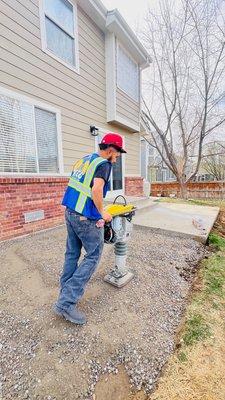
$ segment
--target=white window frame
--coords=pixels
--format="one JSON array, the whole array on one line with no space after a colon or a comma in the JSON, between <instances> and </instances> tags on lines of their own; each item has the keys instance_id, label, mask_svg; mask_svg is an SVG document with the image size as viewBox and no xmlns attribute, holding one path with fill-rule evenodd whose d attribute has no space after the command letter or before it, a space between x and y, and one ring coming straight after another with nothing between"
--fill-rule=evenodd
<instances>
[{"instance_id":1,"label":"white window frame","mask_svg":"<svg viewBox=\"0 0 225 400\"><path fill-rule=\"evenodd\" d=\"M145 139L140 136L140 144L139 161L139 166L140 176L143 176L141 175L142 171L142 149L144 153L145 151L145 177L142 177L146 180L148 180L148 144ZM142 148L142 143L144 143L144 151Z\"/></svg>"},{"instance_id":2,"label":"white window frame","mask_svg":"<svg viewBox=\"0 0 225 400\"><path fill-rule=\"evenodd\" d=\"M116 84L117 88L123 92L128 98L136 104L140 104L140 80L141 82L140 66L123 45L117 40L116 41ZM135 99L121 87L118 83L118 68L119 52L119 48L120 46L123 51L136 65L138 69L138 98L137 100Z\"/></svg>"},{"instance_id":3,"label":"white window frame","mask_svg":"<svg viewBox=\"0 0 225 400\"><path fill-rule=\"evenodd\" d=\"M61 114L60 110L54 107L48 105L44 103L37 101L34 99L25 95L10 90L0 86L0 94L7 96L20 101L23 101L29 104L33 107L33 116L34 114L34 108L36 107L46 111L53 112L56 116L57 141L58 157L58 162L59 172L51 173L40 173L36 172L32 173L27 173L17 172L19 173L11 172L0 172L0 176L31 177L43 177L64 176L68 176L64 174L63 154L62 141L61 118ZM36 140L36 126L35 128L35 142ZM38 158L35 162L38 163ZM36 151L37 149L37 143L36 145ZM37 151L36 154L37 157Z\"/></svg>"},{"instance_id":4,"label":"white window frame","mask_svg":"<svg viewBox=\"0 0 225 400\"><path fill-rule=\"evenodd\" d=\"M117 195L124 195L125 191L125 161L126 153L122 153L124 154L121 154L122 160L122 189L118 190L115 190L111 189L107 192L106 199L106 200L110 199L114 199ZM95 140L94 144L95 152L97 152L97 154L99 150L98 143L98 136L95 136ZM99 134L103 135L107 133L108 131L102 128L99 128ZM123 144L125 147L125 139L123 135L121 135L123 139ZM112 171L111 173L111 178L112 176Z\"/></svg>"},{"instance_id":5,"label":"white window frame","mask_svg":"<svg viewBox=\"0 0 225 400\"><path fill-rule=\"evenodd\" d=\"M74 43L75 65L73 66L72 64L68 63L56 55L51 51L48 49L47 44L46 29L45 22L45 18L46 16L52 21L61 29L65 32L71 37L71 33L67 32L64 27L61 26L61 25L45 12L44 1L46 0L39 0L39 9L40 21L41 37L42 51L44 52L65 66L75 72L79 74L80 74L79 63L79 53L78 30L77 6L76 2L74 2L74 3L69 0L67 0L71 5L73 9L74 23L74 30L73 35Z\"/></svg>"}]
</instances>

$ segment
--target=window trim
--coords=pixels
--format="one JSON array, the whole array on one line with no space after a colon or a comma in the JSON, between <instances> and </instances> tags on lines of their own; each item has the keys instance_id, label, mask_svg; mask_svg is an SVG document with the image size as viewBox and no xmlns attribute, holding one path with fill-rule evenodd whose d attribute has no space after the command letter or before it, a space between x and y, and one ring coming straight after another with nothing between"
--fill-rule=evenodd
<instances>
[{"instance_id":1,"label":"window trim","mask_svg":"<svg viewBox=\"0 0 225 400\"><path fill-rule=\"evenodd\" d=\"M132 101L136 104L140 104L140 86L141 80L140 67L136 60L134 59L127 49L123 46L121 42L118 41L118 38L116 41L116 87L120 90ZM117 74L118 68L119 52L118 50L120 46L121 48L125 54L129 57L138 68L138 98L137 100L135 99L122 88L121 87L118 83L118 72Z\"/></svg>"},{"instance_id":2,"label":"window trim","mask_svg":"<svg viewBox=\"0 0 225 400\"><path fill-rule=\"evenodd\" d=\"M13 91L0 86L0 94L8 96L17 100L23 101L31 105L33 109L32 110L33 116L34 118L34 108L37 107L43 110L51 112L55 114L56 116L57 141L58 155L58 161L59 173L40 173L36 172L32 173L12 172L0 172L0 176L21 177L34 177L32 178L41 177L51 177L55 176L57 177L68 176L64 173L63 152L62 141L61 118L61 114L60 110L45 103L40 102L35 99L22 94L18 92ZM38 163L38 158L35 162ZM35 124L34 119L33 119L33 123ZM36 125L35 127L35 133L36 131ZM35 142L36 140L36 134L35 136Z\"/></svg>"},{"instance_id":3,"label":"window trim","mask_svg":"<svg viewBox=\"0 0 225 400\"><path fill-rule=\"evenodd\" d=\"M74 47L75 65L70 64L65 61L56 55L51 51L48 49L47 44L46 30L45 17L49 19L67 34L72 38L71 34L50 16L45 12L44 1L46 0L39 0L39 9L40 23L41 37L41 41L42 51L44 52L71 70L77 73L78 74L80 74L79 61L79 53L78 30L78 24L77 7L77 3L72 3L71 0L67 0L72 6L73 10L74 32L73 31Z\"/></svg>"},{"instance_id":4,"label":"window trim","mask_svg":"<svg viewBox=\"0 0 225 400\"><path fill-rule=\"evenodd\" d=\"M120 125L128 131L135 132L140 132L140 100L138 104L131 98L126 95L129 100L139 107L139 117L137 122L132 122L132 119L122 117L118 112L117 107L117 95L118 93L116 79L116 47L117 39L114 33L110 32L107 32L105 38L105 50L106 72L106 109L107 123L110 123ZM141 71L139 68L139 75L141 79ZM140 95L141 97L141 87L139 87Z\"/></svg>"}]
</instances>

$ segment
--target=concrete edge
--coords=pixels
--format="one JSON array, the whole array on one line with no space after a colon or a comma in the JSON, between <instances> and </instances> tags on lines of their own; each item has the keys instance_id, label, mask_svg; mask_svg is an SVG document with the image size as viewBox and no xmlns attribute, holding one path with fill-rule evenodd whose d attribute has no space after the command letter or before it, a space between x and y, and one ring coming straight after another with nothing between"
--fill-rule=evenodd
<instances>
[{"instance_id":1,"label":"concrete edge","mask_svg":"<svg viewBox=\"0 0 225 400\"><path fill-rule=\"evenodd\" d=\"M216 214L213 222L211 224L208 233L200 236L198 235L191 234L180 232L175 231L171 230L167 230L159 228L145 226L143 225L138 225L140 224L134 222L133 225L139 228L143 228L147 230L151 230L154 232L163 234L167 236L171 236L171 234L175 237L184 237L191 238L203 244L207 244L206 243L213 227L218 217L220 210L220 208L216 206L211 208L217 209L216 210L217 212ZM144 210L145 207L139 209L140 211ZM150 206L146 207L147 208Z\"/></svg>"},{"instance_id":2,"label":"concrete edge","mask_svg":"<svg viewBox=\"0 0 225 400\"><path fill-rule=\"evenodd\" d=\"M160 228L151 227L137 224L138 223L135 223L133 224L134 230L139 229L137 230L149 231L149 230L153 232L153 233L157 233L162 234L166 236L171 236L171 233L173 237L180 237L184 238L185 237L190 238L191 235L186 233L179 232L170 230L167 230Z\"/></svg>"},{"instance_id":3,"label":"concrete edge","mask_svg":"<svg viewBox=\"0 0 225 400\"><path fill-rule=\"evenodd\" d=\"M156 233L165 235L166 236L171 236L179 238L189 238L199 242L199 243L206 244L209 234L201 237L202 236L196 236L192 234L184 233L171 230L167 230L159 228L145 226L134 223L134 230L137 226L138 229L149 230ZM209 233L212 231L210 229L210 231Z\"/></svg>"}]
</instances>

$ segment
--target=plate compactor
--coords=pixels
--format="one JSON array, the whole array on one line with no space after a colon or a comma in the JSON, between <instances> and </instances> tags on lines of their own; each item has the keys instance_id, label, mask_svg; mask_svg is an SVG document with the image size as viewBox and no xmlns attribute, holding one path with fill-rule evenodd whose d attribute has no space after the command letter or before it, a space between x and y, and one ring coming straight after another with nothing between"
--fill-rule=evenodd
<instances>
[{"instance_id":1,"label":"plate compactor","mask_svg":"<svg viewBox=\"0 0 225 400\"><path fill-rule=\"evenodd\" d=\"M112 221L105 224L104 229L104 242L108 244L114 244L115 262L115 267L105 276L104 281L105 281L119 288L123 287L125 285L133 278L134 274L126 268L127 248L127 242L130 238L133 226L132 219L135 213L136 208L131 204L127 204L126 199L121 195L116 197L113 204L109 204L106 208L107 212L112 215ZM120 204L116 203L116 202L119 197L122 197L124 201L124 204Z\"/></svg>"}]
</instances>

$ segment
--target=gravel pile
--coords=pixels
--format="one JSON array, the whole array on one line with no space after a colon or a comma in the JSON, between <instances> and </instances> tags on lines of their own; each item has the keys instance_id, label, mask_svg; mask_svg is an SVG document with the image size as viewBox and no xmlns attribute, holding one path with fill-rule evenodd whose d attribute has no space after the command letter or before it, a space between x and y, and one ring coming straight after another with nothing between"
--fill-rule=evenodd
<instances>
[{"instance_id":1,"label":"gravel pile","mask_svg":"<svg viewBox=\"0 0 225 400\"><path fill-rule=\"evenodd\" d=\"M0 296L2 307L0 331L2 341L0 346L3 376L3 399L73 400L92 400L96 384L101 376L109 373L118 374L120 364L124 365L134 390L144 389L148 394L153 390L162 368L174 347L174 337L185 307L188 294L198 262L205 254L205 249L201 244L182 236L167 235L147 229L135 227L129 246L129 254L127 263L136 276L127 286L119 290L103 282L103 277L113 266L113 254L111 245L105 245L104 253L98 270L88 286L86 293L79 306L88 316L88 324L82 327L75 326L53 315L51 308L58 294L58 283L65 247L65 228L58 228L46 233L42 233L12 242L0 244L0 260L2 272L2 285Z\"/></svg>"}]
</instances>

